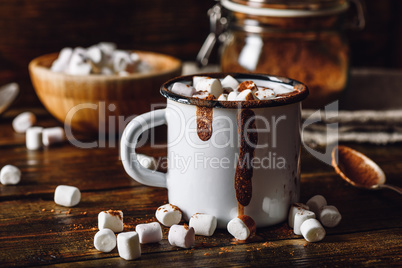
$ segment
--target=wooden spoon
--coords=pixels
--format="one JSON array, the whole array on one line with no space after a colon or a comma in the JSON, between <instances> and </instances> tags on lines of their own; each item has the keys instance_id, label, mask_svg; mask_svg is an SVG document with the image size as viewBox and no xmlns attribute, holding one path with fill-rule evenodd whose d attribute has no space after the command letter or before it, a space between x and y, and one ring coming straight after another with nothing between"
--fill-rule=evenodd
<instances>
[{"instance_id":1,"label":"wooden spoon","mask_svg":"<svg viewBox=\"0 0 402 268\"><path fill-rule=\"evenodd\" d=\"M336 146L332 152L332 164L336 172L346 181L352 185L360 188L369 189L380 189L387 188L395 191L402 195L402 189L398 187L385 184L386 178L384 173L382 169L373 161L361 153L348 147L344 146Z\"/></svg>"},{"instance_id":2,"label":"wooden spoon","mask_svg":"<svg viewBox=\"0 0 402 268\"><path fill-rule=\"evenodd\" d=\"M19 92L19 87L17 83L11 83L0 87L0 114L2 114L11 104L15 99L17 96Z\"/></svg>"}]
</instances>

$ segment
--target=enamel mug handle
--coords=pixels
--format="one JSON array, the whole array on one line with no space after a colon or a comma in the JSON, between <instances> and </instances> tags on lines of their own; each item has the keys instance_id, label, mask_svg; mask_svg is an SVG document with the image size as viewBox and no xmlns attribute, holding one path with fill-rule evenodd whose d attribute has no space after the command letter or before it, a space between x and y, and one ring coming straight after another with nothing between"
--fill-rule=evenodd
<instances>
[{"instance_id":1,"label":"enamel mug handle","mask_svg":"<svg viewBox=\"0 0 402 268\"><path fill-rule=\"evenodd\" d=\"M166 188L166 174L158 171L147 169L140 164L137 158L137 154L135 149L139 138L142 133L151 128L165 124L166 124L165 109L161 109L142 114L136 117L128 124L123 133L120 145L121 146L120 155L125 171L135 180L144 185Z\"/></svg>"}]
</instances>

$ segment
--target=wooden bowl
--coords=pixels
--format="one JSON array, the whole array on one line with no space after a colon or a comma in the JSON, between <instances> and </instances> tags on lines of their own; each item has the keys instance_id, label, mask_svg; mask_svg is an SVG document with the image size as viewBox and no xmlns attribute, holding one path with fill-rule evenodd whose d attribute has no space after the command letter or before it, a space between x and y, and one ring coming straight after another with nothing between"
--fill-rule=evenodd
<instances>
[{"instance_id":1,"label":"wooden bowl","mask_svg":"<svg viewBox=\"0 0 402 268\"><path fill-rule=\"evenodd\" d=\"M109 133L113 131L122 132L126 124L135 116L151 110L151 104L165 103L165 99L159 93L160 86L168 80L181 74L182 64L180 60L170 56L151 52L135 51L141 59L145 61L153 67L152 71L147 73L135 73L128 76L108 75L99 75L95 74L79 76L53 72L49 68L58 55L58 53L44 55L32 60L29 65L30 77L37 95L47 110L57 119L74 130L90 134L101 133Z\"/></svg>"}]
</instances>

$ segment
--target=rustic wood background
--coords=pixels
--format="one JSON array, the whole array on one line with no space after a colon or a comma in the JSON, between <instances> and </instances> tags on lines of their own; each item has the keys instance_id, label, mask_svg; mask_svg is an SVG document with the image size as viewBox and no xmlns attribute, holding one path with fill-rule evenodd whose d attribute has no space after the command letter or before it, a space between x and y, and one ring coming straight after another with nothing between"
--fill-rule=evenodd
<instances>
[{"instance_id":1,"label":"rustic wood background","mask_svg":"<svg viewBox=\"0 0 402 268\"><path fill-rule=\"evenodd\" d=\"M59 51L64 47L88 46L103 41L109 41L117 43L119 48L126 49L141 49L170 54L186 61L194 60L199 49L209 31L209 22L206 13L209 8L215 4L215 0L199 1L177 0L173 1L157 0L82 0L78 1L62 0L55 1L51 0L0 0L0 85L13 81L20 83L23 92L14 106L31 106L39 103L31 85L27 67L30 60L42 54ZM402 68L402 15L402 1L388 0L376 1L364 0L367 11L367 27L362 31L348 33L352 51L352 66Z\"/></svg>"}]
</instances>

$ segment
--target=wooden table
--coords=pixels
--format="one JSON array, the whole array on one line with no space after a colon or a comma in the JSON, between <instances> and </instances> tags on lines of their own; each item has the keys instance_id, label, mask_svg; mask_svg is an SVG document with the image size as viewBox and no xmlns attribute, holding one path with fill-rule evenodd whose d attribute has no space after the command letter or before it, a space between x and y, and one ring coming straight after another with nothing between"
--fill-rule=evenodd
<instances>
[{"instance_id":1,"label":"wooden table","mask_svg":"<svg viewBox=\"0 0 402 268\"><path fill-rule=\"evenodd\" d=\"M154 221L154 214L157 207L167 202L167 192L163 189L144 186L131 179L125 172L121 163L117 146L92 149L80 149L67 142L61 145L37 151L27 151L24 135L14 133L11 127L12 118L21 111L14 110L7 113L0 121L0 166L12 164L20 168L23 174L20 184L13 186L0 185L0 267L21 266L54 265L69 267L86 266L143 266L183 267L216 266L349 266L381 266L402 265L402 197L391 191L366 191L353 188L341 180L330 166L322 163L303 150L302 157L301 201L305 202L315 194L323 194L331 205L336 205L343 217L340 225L334 228L326 228L327 235L323 241L316 243L308 243L300 236L295 236L286 223L257 230L257 236L249 243L237 244L226 230L217 230L212 237L196 236L196 244L191 250L172 247L167 240L168 228L163 228L165 238L158 244L142 245L142 257L131 262L120 258L116 249L109 253L98 252L93 245L93 238L97 230L97 215L102 210L119 209L124 212L124 231L134 231L136 224ZM383 146L350 144L355 148L367 154L383 168L390 184L402 186L402 144ZM55 204L53 198L55 187L61 184L74 185L82 191L82 197L79 205L70 209ZM61 125L42 109L34 111L38 116L38 125L45 126ZM138 152L158 157L166 156L166 150L143 146Z\"/></svg>"}]
</instances>

